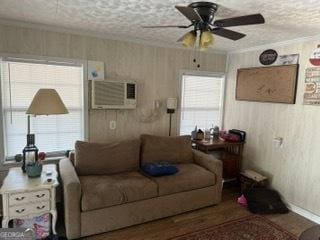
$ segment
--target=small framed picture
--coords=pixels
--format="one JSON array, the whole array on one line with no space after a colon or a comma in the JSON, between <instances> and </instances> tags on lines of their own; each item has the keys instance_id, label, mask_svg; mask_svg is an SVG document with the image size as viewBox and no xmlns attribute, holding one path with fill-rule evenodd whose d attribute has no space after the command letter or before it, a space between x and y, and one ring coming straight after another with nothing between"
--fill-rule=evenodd
<instances>
[{"instance_id":1,"label":"small framed picture","mask_svg":"<svg viewBox=\"0 0 320 240\"><path fill-rule=\"evenodd\" d=\"M98 61L88 61L88 80L104 80L104 62Z\"/></svg>"},{"instance_id":2,"label":"small framed picture","mask_svg":"<svg viewBox=\"0 0 320 240\"><path fill-rule=\"evenodd\" d=\"M288 55L280 55L278 59L278 64L281 65L285 65L298 64L299 62L299 54L290 54Z\"/></svg>"}]
</instances>

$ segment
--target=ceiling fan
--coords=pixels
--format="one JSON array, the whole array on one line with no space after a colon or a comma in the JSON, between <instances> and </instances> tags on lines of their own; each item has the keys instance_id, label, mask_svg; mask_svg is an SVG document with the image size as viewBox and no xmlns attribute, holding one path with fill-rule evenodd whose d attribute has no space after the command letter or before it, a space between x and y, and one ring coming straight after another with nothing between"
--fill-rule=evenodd
<instances>
[{"instance_id":1,"label":"ceiling fan","mask_svg":"<svg viewBox=\"0 0 320 240\"><path fill-rule=\"evenodd\" d=\"M182 42L185 47L191 48L195 46L198 31L200 33L199 44L201 50L206 49L213 44L214 40L213 34L229 39L236 41L246 36L245 34L230 30L223 27L229 27L245 25L257 24L261 24L265 23L264 17L260 14L256 14L243 16L224 19L214 20L215 14L218 9L218 5L214 3L210 2L195 2L185 6L175 6L175 8L183 14L187 19L192 22L188 25L175 25L153 26L141 26L144 28L188 28L193 27L193 29L181 37L177 42Z\"/></svg>"}]
</instances>

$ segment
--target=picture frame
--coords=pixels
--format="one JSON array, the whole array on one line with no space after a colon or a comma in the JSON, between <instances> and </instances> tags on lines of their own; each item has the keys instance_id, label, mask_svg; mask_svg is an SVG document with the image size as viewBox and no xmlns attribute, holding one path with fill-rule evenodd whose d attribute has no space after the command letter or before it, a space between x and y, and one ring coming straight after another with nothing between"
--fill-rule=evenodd
<instances>
[{"instance_id":1,"label":"picture frame","mask_svg":"<svg viewBox=\"0 0 320 240\"><path fill-rule=\"evenodd\" d=\"M100 61L90 61L89 59L88 64L88 80L99 80L101 81L105 79L104 72L104 62Z\"/></svg>"},{"instance_id":2,"label":"picture frame","mask_svg":"<svg viewBox=\"0 0 320 240\"><path fill-rule=\"evenodd\" d=\"M295 104L297 83L299 66L297 63L293 65L288 65L265 67L261 67L238 69L237 73L236 94L236 100L246 101L267 102L278 103Z\"/></svg>"}]
</instances>

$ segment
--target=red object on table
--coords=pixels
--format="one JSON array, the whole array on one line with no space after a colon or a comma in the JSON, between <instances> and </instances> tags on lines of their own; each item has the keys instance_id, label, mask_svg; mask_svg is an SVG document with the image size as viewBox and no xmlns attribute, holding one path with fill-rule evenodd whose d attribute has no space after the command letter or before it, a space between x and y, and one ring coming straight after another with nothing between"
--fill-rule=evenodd
<instances>
[{"instance_id":1,"label":"red object on table","mask_svg":"<svg viewBox=\"0 0 320 240\"><path fill-rule=\"evenodd\" d=\"M240 142L240 138L239 135L233 134L227 133L229 134L225 133L221 133L223 134L220 134L220 137L226 141L231 142Z\"/></svg>"},{"instance_id":2,"label":"red object on table","mask_svg":"<svg viewBox=\"0 0 320 240\"><path fill-rule=\"evenodd\" d=\"M40 160L44 160L46 157L46 153L44 152L40 152L38 155L38 156Z\"/></svg>"}]
</instances>

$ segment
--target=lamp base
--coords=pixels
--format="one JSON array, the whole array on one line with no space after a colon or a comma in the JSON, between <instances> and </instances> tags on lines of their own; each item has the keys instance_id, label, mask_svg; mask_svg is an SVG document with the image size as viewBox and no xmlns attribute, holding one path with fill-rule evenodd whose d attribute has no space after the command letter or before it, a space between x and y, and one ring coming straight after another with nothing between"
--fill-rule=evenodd
<instances>
[{"instance_id":1,"label":"lamp base","mask_svg":"<svg viewBox=\"0 0 320 240\"><path fill-rule=\"evenodd\" d=\"M169 114L169 136L171 136L171 132L172 118L172 114L176 111L173 109L167 109L167 113Z\"/></svg>"},{"instance_id":2,"label":"lamp base","mask_svg":"<svg viewBox=\"0 0 320 240\"><path fill-rule=\"evenodd\" d=\"M27 134L27 146L31 146L35 144L35 135L33 134Z\"/></svg>"},{"instance_id":3,"label":"lamp base","mask_svg":"<svg viewBox=\"0 0 320 240\"><path fill-rule=\"evenodd\" d=\"M36 163L38 160L38 148L35 146L34 141L34 134L28 134L27 137L27 145L23 150L23 160L22 167L21 167L23 172L25 173L26 171L27 159L29 162L31 161Z\"/></svg>"}]
</instances>

